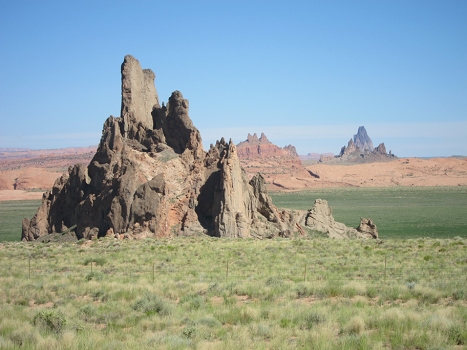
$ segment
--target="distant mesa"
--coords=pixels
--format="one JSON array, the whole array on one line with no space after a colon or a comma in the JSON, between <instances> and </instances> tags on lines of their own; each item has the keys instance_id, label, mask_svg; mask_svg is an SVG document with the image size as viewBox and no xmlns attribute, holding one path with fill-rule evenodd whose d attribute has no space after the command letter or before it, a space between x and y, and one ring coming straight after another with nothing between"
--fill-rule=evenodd
<instances>
[{"instance_id":1,"label":"distant mesa","mask_svg":"<svg viewBox=\"0 0 467 350\"><path fill-rule=\"evenodd\" d=\"M252 135L249 133L246 140L237 144L237 151L242 166L250 178L259 172L264 176L268 189L281 190L286 190L297 189L308 185L312 186L317 174L311 174L303 165L294 145L289 145L282 148L270 142L264 133L258 138L256 133Z\"/></svg>"},{"instance_id":2,"label":"distant mesa","mask_svg":"<svg viewBox=\"0 0 467 350\"><path fill-rule=\"evenodd\" d=\"M317 153L313 152L315 153L309 153L306 155L299 155L300 159L303 161L311 160L318 161L321 159L322 160L329 160L333 158L334 158L334 154L331 152L321 153Z\"/></svg>"},{"instance_id":3,"label":"distant mesa","mask_svg":"<svg viewBox=\"0 0 467 350\"><path fill-rule=\"evenodd\" d=\"M237 144L237 150L238 154L241 159L254 158L268 158L272 157L299 160L299 157L297 153L296 148L292 145L288 145L282 148L279 147L270 142L265 134L261 132L261 136L258 138L256 132L252 135L249 133L246 140Z\"/></svg>"}]
</instances>

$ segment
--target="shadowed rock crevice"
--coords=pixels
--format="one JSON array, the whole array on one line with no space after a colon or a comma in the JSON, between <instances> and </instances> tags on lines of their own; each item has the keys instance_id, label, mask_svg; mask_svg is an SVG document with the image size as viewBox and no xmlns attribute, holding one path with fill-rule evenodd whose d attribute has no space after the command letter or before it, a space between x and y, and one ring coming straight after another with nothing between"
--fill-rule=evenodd
<instances>
[{"instance_id":1,"label":"shadowed rock crevice","mask_svg":"<svg viewBox=\"0 0 467 350\"><path fill-rule=\"evenodd\" d=\"M150 70L143 70L137 60L131 56L126 56L121 68L122 78L122 101L121 116L117 118L111 116L105 121L99 146L89 166L78 165L69 168L68 173L57 179L51 191L44 194L41 206L31 220L23 219L22 239L27 242L48 234L64 232L72 227L77 237L86 239L102 236L112 236L119 238L167 237L181 235L206 234L219 237L240 238L252 237L261 239L279 236L290 237L304 234L306 211L279 210L273 204L267 193L264 178L259 173L249 180L240 163L236 146L232 141L227 142L222 138L205 153L199 131L195 128L188 114L189 103L178 90L173 92L166 105L159 106L159 99L154 84L155 74ZM269 144L266 136L262 135L257 142ZM295 150L289 146L288 153Z\"/></svg>"}]
</instances>

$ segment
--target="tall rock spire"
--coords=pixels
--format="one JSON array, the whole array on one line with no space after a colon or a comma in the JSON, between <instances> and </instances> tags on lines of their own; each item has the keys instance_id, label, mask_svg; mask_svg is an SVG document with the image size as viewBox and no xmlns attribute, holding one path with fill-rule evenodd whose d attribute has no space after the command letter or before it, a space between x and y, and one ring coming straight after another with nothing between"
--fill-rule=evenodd
<instances>
[{"instance_id":1,"label":"tall rock spire","mask_svg":"<svg viewBox=\"0 0 467 350\"><path fill-rule=\"evenodd\" d=\"M126 56L122 66L122 110L120 118L109 117L104 124L102 137L96 153L88 166L78 165L69 168L68 173L57 179L51 191L44 194L41 206L32 220L24 219L22 225L22 241L34 240L46 235L74 231L78 239L108 236L133 238L162 237L205 233L213 236L239 238L251 237L262 238L278 236L290 237L296 234L304 235L305 216L306 212L279 210L273 205L265 190L264 178L258 174L249 182L240 164L235 144L222 139L206 153L202 148L201 137L188 115L189 102L176 90L171 96L167 105L161 107L153 83L155 75L151 70L142 70L138 61L131 56Z\"/></svg>"},{"instance_id":2,"label":"tall rock spire","mask_svg":"<svg viewBox=\"0 0 467 350\"><path fill-rule=\"evenodd\" d=\"M371 153L374 149L372 141L368 135L364 126L359 126L357 134L353 135L353 140L355 144L360 150L364 151L365 150L369 150Z\"/></svg>"},{"instance_id":3,"label":"tall rock spire","mask_svg":"<svg viewBox=\"0 0 467 350\"><path fill-rule=\"evenodd\" d=\"M138 60L130 55L125 56L121 69L122 91L121 112L121 116L124 122L124 129L123 136L126 138L132 138L136 132L138 123L141 123L144 128L153 129L153 118L151 114L155 106L159 107L159 98L154 84L155 78L155 73L149 69L142 69Z\"/></svg>"}]
</instances>

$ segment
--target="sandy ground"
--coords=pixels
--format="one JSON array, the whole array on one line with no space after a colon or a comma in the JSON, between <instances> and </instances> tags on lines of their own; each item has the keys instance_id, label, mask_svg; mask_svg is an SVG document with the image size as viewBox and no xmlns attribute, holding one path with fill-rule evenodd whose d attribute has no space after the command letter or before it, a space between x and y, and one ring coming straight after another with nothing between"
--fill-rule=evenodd
<instances>
[{"instance_id":1,"label":"sandy ground","mask_svg":"<svg viewBox=\"0 0 467 350\"><path fill-rule=\"evenodd\" d=\"M265 176L269 190L282 191L332 187L381 187L404 186L467 186L467 158L435 158L431 159L405 158L387 162L348 165L314 164L305 168L315 176L291 170L292 175L282 171L278 174L269 173ZM29 192L21 189L34 188L50 189L55 181L62 173L49 169L35 168L22 168L0 172L0 189L2 182L6 184L0 192L0 201L11 200L42 199L42 192ZM13 190L13 184L16 179L18 190Z\"/></svg>"},{"instance_id":2,"label":"sandy ground","mask_svg":"<svg viewBox=\"0 0 467 350\"><path fill-rule=\"evenodd\" d=\"M22 149L14 149L0 148L0 200L41 199L43 191L51 189L56 179L60 177L63 173L67 171L68 167L79 163L84 164L88 164L92 158L95 152L96 146L90 146L90 147L36 150Z\"/></svg>"},{"instance_id":3,"label":"sandy ground","mask_svg":"<svg viewBox=\"0 0 467 350\"><path fill-rule=\"evenodd\" d=\"M343 165L319 164L309 165L305 168L318 177L308 177L278 176L268 179L270 183L269 188L276 190L295 190L311 188L340 187L381 187L404 186L467 186L467 159L446 158L421 159L417 158L405 158L387 162L378 162L365 164Z\"/></svg>"},{"instance_id":4,"label":"sandy ground","mask_svg":"<svg viewBox=\"0 0 467 350\"><path fill-rule=\"evenodd\" d=\"M20 167L22 168L0 171L0 190L37 190L44 189L42 190L50 189L53 185L56 179L60 177L64 172L52 169L31 167Z\"/></svg>"},{"instance_id":5,"label":"sandy ground","mask_svg":"<svg viewBox=\"0 0 467 350\"><path fill-rule=\"evenodd\" d=\"M42 198L43 192L32 192L20 190L0 190L0 201L21 200L39 200Z\"/></svg>"}]
</instances>

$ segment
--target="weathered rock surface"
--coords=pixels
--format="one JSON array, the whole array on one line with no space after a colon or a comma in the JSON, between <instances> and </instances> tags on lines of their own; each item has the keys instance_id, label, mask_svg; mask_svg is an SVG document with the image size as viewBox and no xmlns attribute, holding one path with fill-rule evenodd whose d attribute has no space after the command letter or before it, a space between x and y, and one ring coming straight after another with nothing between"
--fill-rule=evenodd
<instances>
[{"instance_id":1,"label":"weathered rock surface","mask_svg":"<svg viewBox=\"0 0 467 350\"><path fill-rule=\"evenodd\" d=\"M331 162L343 162L341 161L356 163L378 162L391 160L397 158L391 153L393 152L386 153L386 148L383 142L374 149L373 144L364 127L365 126L360 126L357 133L349 141L347 145L342 147L340 153L333 158L321 158L320 163Z\"/></svg>"},{"instance_id":2,"label":"weathered rock surface","mask_svg":"<svg viewBox=\"0 0 467 350\"><path fill-rule=\"evenodd\" d=\"M247 140L246 140L237 144L237 149L240 159L268 159L272 158L279 159L285 159L292 160L299 163L299 157L294 146L290 145L281 148L270 142L265 134L261 132L261 136L258 138L256 132L252 135L248 133Z\"/></svg>"},{"instance_id":3,"label":"weathered rock surface","mask_svg":"<svg viewBox=\"0 0 467 350\"><path fill-rule=\"evenodd\" d=\"M374 150L375 153L379 153L385 155L387 154L385 145L383 144L385 143L380 143Z\"/></svg>"},{"instance_id":4,"label":"weathered rock surface","mask_svg":"<svg viewBox=\"0 0 467 350\"><path fill-rule=\"evenodd\" d=\"M263 175L257 174L250 180L241 166L237 148L233 142L222 139L205 152L202 147L201 137L188 115L188 102L179 91L173 92L167 104L160 106L156 90L153 85L155 74L149 70L142 70L138 60L127 55L122 65L122 106L120 118L109 117L104 124L101 140L96 153L88 166L78 164L68 169L68 173L56 180L52 190L45 193L37 213L31 220L24 219L22 225L22 239L28 242L46 235L74 230L78 239L106 236L125 238L163 237L179 235L207 234L212 236L238 238L254 237L259 239L278 236L288 237L305 234L305 211L280 210L274 206L266 191L266 183ZM258 142L268 143L267 138L263 134ZM294 153L290 146L285 152Z\"/></svg>"},{"instance_id":5,"label":"weathered rock surface","mask_svg":"<svg viewBox=\"0 0 467 350\"><path fill-rule=\"evenodd\" d=\"M270 142L264 133L258 138L256 133L252 135L249 133L246 140L237 144L237 152L242 166L250 178L259 172L263 175L268 187L272 189L293 189L297 186L302 186L303 184L313 180L313 178L303 166L295 147L292 145L288 145L282 148Z\"/></svg>"},{"instance_id":6,"label":"weathered rock surface","mask_svg":"<svg viewBox=\"0 0 467 350\"><path fill-rule=\"evenodd\" d=\"M359 226L357 227L357 231L363 234L372 238L378 238L378 231L376 226L371 219L365 218L361 218L361 222Z\"/></svg>"},{"instance_id":7,"label":"weathered rock surface","mask_svg":"<svg viewBox=\"0 0 467 350\"><path fill-rule=\"evenodd\" d=\"M364 126L360 126L358 129L357 134L353 135L353 140L357 148L361 149L362 150L367 150L371 152L373 151L374 147L371 139L368 135L366 130Z\"/></svg>"},{"instance_id":8,"label":"weathered rock surface","mask_svg":"<svg viewBox=\"0 0 467 350\"><path fill-rule=\"evenodd\" d=\"M371 219L361 219L361 223L357 229L348 227L345 224L336 222L332 215L332 209L328 204L326 200L316 199L316 200L313 206L308 212L305 219L305 225L313 230L325 233L331 238L378 238L378 233L376 228Z\"/></svg>"},{"instance_id":9,"label":"weathered rock surface","mask_svg":"<svg viewBox=\"0 0 467 350\"><path fill-rule=\"evenodd\" d=\"M155 76L154 72L149 69L142 70L139 61L130 55L125 56L121 67L122 83L122 97L121 116L124 121L124 131L123 133L126 138L133 138L138 129L139 124L148 129L152 129L153 123L151 113L154 107L159 105L159 98L154 84Z\"/></svg>"},{"instance_id":10,"label":"weathered rock surface","mask_svg":"<svg viewBox=\"0 0 467 350\"><path fill-rule=\"evenodd\" d=\"M354 154L354 153L359 152L359 150L354 141L352 140L354 139L350 139L347 146L343 146L339 154L339 157L347 157Z\"/></svg>"},{"instance_id":11,"label":"weathered rock surface","mask_svg":"<svg viewBox=\"0 0 467 350\"><path fill-rule=\"evenodd\" d=\"M321 158L321 162L328 160L330 160L334 158L334 154L331 152L328 152L324 153L309 153L306 155L299 155L300 160L305 161L319 161Z\"/></svg>"}]
</instances>

